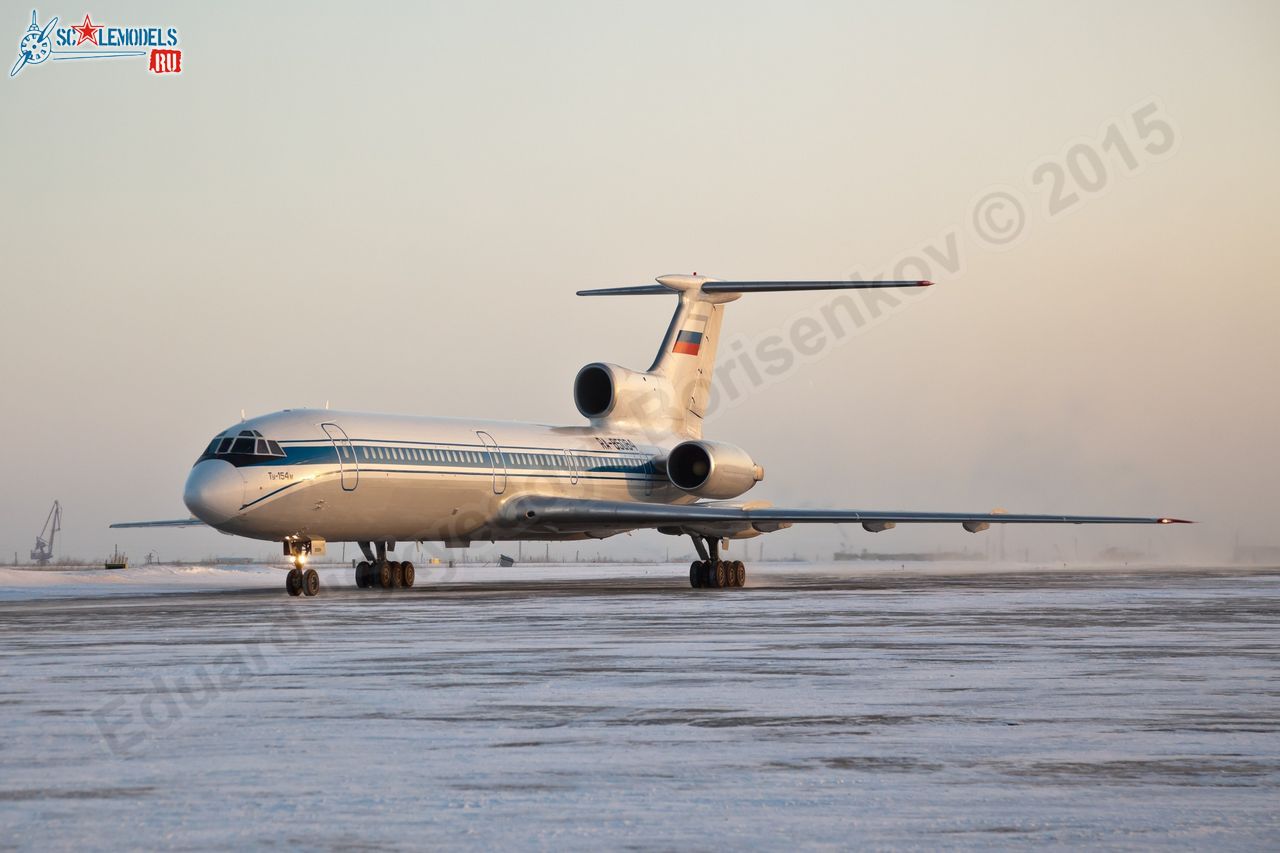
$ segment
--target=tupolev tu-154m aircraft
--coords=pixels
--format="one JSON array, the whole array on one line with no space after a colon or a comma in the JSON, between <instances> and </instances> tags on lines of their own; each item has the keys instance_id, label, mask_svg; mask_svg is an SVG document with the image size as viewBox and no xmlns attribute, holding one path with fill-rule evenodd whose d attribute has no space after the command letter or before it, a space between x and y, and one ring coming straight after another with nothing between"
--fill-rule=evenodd
<instances>
[{"instance_id":1,"label":"tupolev tu-154m aircraft","mask_svg":"<svg viewBox=\"0 0 1280 853\"><path fill-rule=\"evenodd\" d=\"M679 302L652 367L642 373L600 361L581 368L574 381L574 402L588 425L566 426L302 409L287 410L242 421L215 436L197 459L186 481L183 499L194 518L112 524L116 528L208 525L225 533L281 543L291 565L285 585L290 595L316 595L320 578L307 559L324 553L327 542L357 542L365 558L355 569L357 587L413 587L415 572L411 562L388 559L398 542L440 542L449 547L468 547L472 541L599 539L642 528L691 538L700 558L690 566L689 581L693 588L743 587L746 571L742 562L721 559L721 544L776 531L798 523L858 523L871 533L908 523L954 523L975 534L994 524L1186 524L1174 518L780 508L740 498L764 478L764 470L744 448L702 437L725 305L748 293L929 286L929 281L722 281L694 274L660 276L658 284L579 291L579 295L675 295Z\"/></svg>"}]
</instances>

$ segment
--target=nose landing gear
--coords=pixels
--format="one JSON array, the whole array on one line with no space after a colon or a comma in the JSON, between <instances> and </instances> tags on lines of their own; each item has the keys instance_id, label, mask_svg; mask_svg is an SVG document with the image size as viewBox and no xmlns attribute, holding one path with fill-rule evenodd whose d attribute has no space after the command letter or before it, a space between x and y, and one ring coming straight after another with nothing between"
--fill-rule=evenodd
<instances>
[{"instance_id":1,"label":"nose landing gear","mask_svg":"<svg viewBox=\"0 0 1280 853\"><path fill-rule=\"evenodd\" d=\"M286 588L290 596L298 596L304 594L309 597L318 594L320 585L319 577L317 571L312 568L303 569L296 567L290 570L286 578Z\"/></svg>"},{"instance_id":2,"label":"nose landing gear","mask_svg":"<svg viewBox=\"0 0 1280 853\"><path fill-rule=\"evenodd\" d=\"M312 553L312 543L304 541L285 541L284 546L285 554L295 566L291 569L286 577L286 590L290 596L305 595L309 597L317 595L320 588L320 583L318 573L314 568L306 568L305 564L308 556ZM321 549L318 553L324 553Z\"/></svg>"}]
</instances>

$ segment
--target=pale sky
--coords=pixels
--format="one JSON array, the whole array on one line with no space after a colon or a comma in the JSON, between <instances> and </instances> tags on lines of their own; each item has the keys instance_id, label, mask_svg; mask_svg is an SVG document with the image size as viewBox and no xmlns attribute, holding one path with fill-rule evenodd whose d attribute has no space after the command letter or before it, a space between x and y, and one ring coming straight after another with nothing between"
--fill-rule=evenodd
<instances>
[{"instance_id":1,"label":"pale sky","mask_svg":"<svg viewBox=\"0 0 1280 853\"><path fill-rule=\"evenodd\" d=\"M202 531L107 531L110 520L183 517L182 481L209 437L248 414L304 405L577 424L570 388L577 368L596 359L647 368L672 309L668 299L580 299L576 288L646 283L659 274L695 271L728 279L888 276L897 260L933 249L933 291L719 414L707 435L745 446L768 471L750 497L792 504L888 509L1169 514L1203 521L1191 530L1009 530L1009 551L1089 556L1112 542L1176 559L1225 560L1233 543L1277 543L1278 426L1280 172L1273 149L1280 134L1280 6L1274 3L960 3L135 4L94 6L95 24L179 28L184 72L156 77L142 60L47 62L0 81L5 205L0 206L0 438L8 487L0 491L0 559L25 558L53 498L66 510L62 555L100 556L117 542L135 558L273 553L273 546ZM725 334L753 342L830 300L826 294L755 295L729 306ZM975 238L974 201L1002 189L1024 203L1027 224L1009 246ZM985 548L987 540L949 527L873 535L847 528L854 549ZM788 532L765 539L768 553L828 553L843 542L836 528ZM647 533L600 544L604 554L683 554L688 542ZM1092 189L1055 216L1047 212L1053 170L1072 165ZM1134 113L1150 103L1173 137L1170 149L1136 133ZM0 16L15 57L31 7L6 2ZM79 24L84 8L39 6L40 16Z\"/></svg>"}]
</instances>

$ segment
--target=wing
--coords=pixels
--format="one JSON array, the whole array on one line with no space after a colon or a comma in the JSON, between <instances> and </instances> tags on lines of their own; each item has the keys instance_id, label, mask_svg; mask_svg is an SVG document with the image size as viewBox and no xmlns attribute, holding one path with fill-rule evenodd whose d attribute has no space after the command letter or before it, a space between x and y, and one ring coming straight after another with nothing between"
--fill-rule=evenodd
<instances>
[{"instance_id":1,"label":"wing","mask_svg":"<svg viewBox=\"0 0 1280 853\"><path fill-rule=\"evenodd\" d=\"M616 531L640 528L654 528L671 533L686 533L718 537L771 532L799 523L860 523L868 531L877 532L905 523L956 523L971 532L978 532L993 524L1158 524L1191 523L1181 519L1154 517L1016 514L1000 512L988 513L952 513L845 510L841 509L794 509L720 503L701 503L678 505L588 500L527 496L512 500L502 509L502 521L505 526L526 530L542 530L559 533Z\"/></svg>"},{"instance_id":2,"label":"wing","mask_svg":"<svg viewBox=\"0 0 1280 853\"><path fill-rule=\"evenodd\" d=\"M208 526L203 521L193 518L185 519L127 522L113 523L108 526L113 529L126 528L165 528L198 527Z\"/></svg>"}]
</instances>

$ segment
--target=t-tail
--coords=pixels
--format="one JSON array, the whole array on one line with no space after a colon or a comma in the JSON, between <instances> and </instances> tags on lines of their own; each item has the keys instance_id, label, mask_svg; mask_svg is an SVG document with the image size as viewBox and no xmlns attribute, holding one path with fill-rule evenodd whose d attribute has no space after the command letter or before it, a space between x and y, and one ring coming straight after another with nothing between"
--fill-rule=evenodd
<instances>
[{"instance_id":1,"label":"t-tail","mask_svg":"<svg viewBox=\"0 0 1280 853\"><path fill-rule=\"evenodd\" d=\"M657 284L577 291L580 296L617 295L678 295L679 301L657 356L648 371L641 373L607 363L591 363L580 370L575 381L575 402L580 412L598 426L676 434L701 439L703 419L707 416L725 305L747 293L930 286L930 281L723 281L695 274L660 276Z\"/></svg>"}]
</instances>

